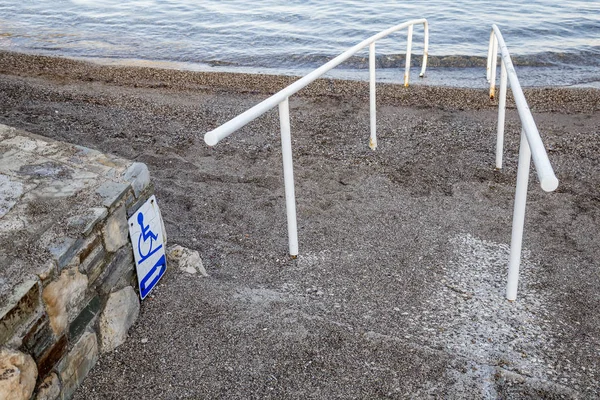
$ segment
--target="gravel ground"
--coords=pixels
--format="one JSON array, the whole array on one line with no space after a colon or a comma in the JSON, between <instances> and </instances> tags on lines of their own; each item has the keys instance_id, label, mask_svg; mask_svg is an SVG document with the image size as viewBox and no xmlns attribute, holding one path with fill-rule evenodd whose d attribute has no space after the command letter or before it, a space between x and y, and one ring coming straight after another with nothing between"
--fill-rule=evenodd
<instances>
[{"instance_id":1,"label":"gravel ground","mask_svg":"<svg viewBox=\"0 0 600 400\"><path fill-rule=\"evenodd\" d=\"M171 242L199 250L210 277L190 276L172 267L151 297L143 302L140 318L130 333L130 339L114 353L103 356L74 398L78 399L281 398L592 398L600 396L600 272L599 267L600 91L591 89L532 89L525 92L561 184L555 193L543 193L533 172L529 191L521 281L517 302L503 300L518 149L519 118L512 105L508 112L504 171L493 170L496 108L483 91L426 86L426 79L414 87L378 86L378 150L368 149L368 88L365 83L322 80L290 99L301 256L292 261L287 254L285 210L277 112L268 113L211 149L202 142L202 134L247 109L288 83L291 78L256 75L215 74L100 66L62 59L0 52L0 123L148 163Z\"/></svg>"}]
</instances>

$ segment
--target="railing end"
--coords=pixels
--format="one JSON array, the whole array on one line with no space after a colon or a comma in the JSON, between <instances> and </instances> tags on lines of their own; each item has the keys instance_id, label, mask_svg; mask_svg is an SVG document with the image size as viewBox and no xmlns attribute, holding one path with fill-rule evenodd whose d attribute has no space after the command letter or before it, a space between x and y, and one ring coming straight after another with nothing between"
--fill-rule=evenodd
<instances>
[{"instance_id":1,"label":"railing end","mask_svg":"<svg viewBox=\"0 0 600 400\"><path fill-rule=\"evenodd\" d=\"M204 136L204 140L207 145L212 147L213 146L217 144L219 140L213 132L214 131L209 131L211 132L207 132Z\"/></svg>"},{"instance_id":2,"label":"railing end","mask_svg":"<svg viewBox=\"0 0 600 400\"><path fill-rule=\"evenodd\" d=\"M551 192L555 190L558 186L559 182L557 178L554 176L550 176L552 177L547 177L541 180L540 184L542 189L547 192Z\"/></svg>"},{"instance_id":3,"label":"railing end","mask_svg":"<svg viewBox=\"0 0 600 400\"><path fill-rule=\"evenodd\" d=\"M377 146L377 141L372 138L370 138L369 142L369 146L371 150L376 150Z\"/></svg>"}]
</instances>

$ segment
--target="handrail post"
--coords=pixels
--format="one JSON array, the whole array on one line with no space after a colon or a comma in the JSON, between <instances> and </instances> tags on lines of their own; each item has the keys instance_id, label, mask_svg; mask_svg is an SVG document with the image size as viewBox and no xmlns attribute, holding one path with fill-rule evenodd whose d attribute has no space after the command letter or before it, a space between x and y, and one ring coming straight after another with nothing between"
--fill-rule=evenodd
<instances>
[{"instance_id":1,"label":"handrail post","mask_svg":"<svg viewBox=\"0 0 600 400\"><path fill-rule=\"evenodd\" d=\"M517 294L519 275L519 271L521 255L527 193L530 166L531 162L531 152L525 132L525 128L522 128L521 133L517 177L513 217L508 278L506 292L506 296L508 300L512 301L516 300Z\"/></svg>"},{"instance_id":2,"label":"handrail post","mask_svg":"<svg viewBox=\"0 0 600 400\"><path fill-rule=\"evenodd\" d=\"M492 49L491 60L489 61L490 69L490 91L489 93L490 99L494 99L495 95L496 74L497 66L498 41L498 39L494 34L493 36Z\"/></svg>"},{"instance_id":3,"label":"handrail post","mask_svg":"<svg viewBox=\"0 0 600 400\"><path fill-rule=\"evenodd\" d=\"M419 77L424 77L426 69L427 62L428 56L428 44L429 36L428 27L428 23L426 20L423 24L424 28L424 47L423 51L422 68Z\"/></svg>"},{"instance_id":4,"label":"handrail post","mask_svg":"<svg viewBox=\"0 0 600 400\"><path fill-rule=\"evenodd\" d=\"M494 33L493 28L490 34L490 37L488 49L487 65L486 72L486 78L488 82L488 84L491 80L491 73L492 53L493 47Z\"/></svg>"},{"instance_id":5,"label":"handrail post","mask_svg":"<svg viewBox=\"0 0 600 400\"><path fill-rule=\"evenodd\" d=\"M294 183L291 138L291 133L289 111L289 101L286 97L279 105L280 126L283 164L286 205L288 234L289 248L289 253L292 258L296 258L298 254L298 240L296 214L296 209Z\"/></svg>"},{"instance_id":6,"label":"handrail post","mask_svg":"<svg viewBox=\"0 0 600 400\"><path fill-rule=\"evenodd\" d=\"M406 57L406 61L404 79L404 85L406 88L409 84L409 79L411 60L412 37L413 35L413 26L412 24L408 26L407 44Z\"/></svg>"},{"instance_id":7,"label":"handrail post","mask_svg":"<svg viewBox=\"0 0 600 400\"><path fill-rule=\"evenodd\" d=\"M498 119L497 134L496 157L496 168L501 170L503 161L503 144L504 140L505 120L506 101L507 89L507 72L506 67L502 59L501 62L501 78L500 82L499 103L499 110Z\"/></svg>"},{"instance_id":8,"label":"handrail post","mask_svg":"<svg viewBox=\"0 0 600 400\"><path fill-rule=\"evenodd\" d=\"M370 87L370 134L369 147L374 151L377 147L376 128L376 78L375 71L376 67L375 46L375 41L369 45L369 65Z\"/></svg>"}]
</instances>

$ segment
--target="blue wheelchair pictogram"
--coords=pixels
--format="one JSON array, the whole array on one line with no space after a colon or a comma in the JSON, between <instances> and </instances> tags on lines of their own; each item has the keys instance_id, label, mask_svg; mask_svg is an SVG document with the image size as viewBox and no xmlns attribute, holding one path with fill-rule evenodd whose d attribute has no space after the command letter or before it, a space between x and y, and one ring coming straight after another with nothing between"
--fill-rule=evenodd
<instances>
[{"instance_id":1,"label":"blue wheelchair pictogram","mask_svg":"<svg viewBox=\"0 0 600 400\"><path fill-rule=\"evenodd\" d=\"M158 244L159 236L151 230L150 224L146 225L144 223L144 216L142 212L140 212L137 217L137 221L140 227L140 234L138 240L138 244L137 248L139 257L138 265L144 262L163 247L162 243ZM166 258L164 253L140 282L140 290L142 299L146 296L162 276L166 270Z\"/></svg>"},{"instance_id":2,"label":"blue wheelchair pictogram","mask_svg":"<svg viewBox=\"0 0 600 400\"><path fill-rule=\"evenodd\" d=\"M155 247L155 241L158 241L158 234L152 232L150 225L144 225L144 215L140 212L137 218L138 223L140 226L141 232L138 241L138 253L140 257L138 264L140 264L150 257L155 253L162 248L162 244Z\"/></svg>"}]
</instances>

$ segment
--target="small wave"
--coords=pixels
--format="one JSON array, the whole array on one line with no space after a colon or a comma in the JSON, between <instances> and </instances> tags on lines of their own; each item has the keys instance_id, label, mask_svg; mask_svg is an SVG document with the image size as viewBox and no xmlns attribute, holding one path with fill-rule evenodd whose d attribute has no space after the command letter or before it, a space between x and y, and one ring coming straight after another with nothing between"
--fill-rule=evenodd
<instances>
[{"instance_id":1,"label":"small wave","mask_svg":"<svg viewBox=\"0 0 600 400\"><path fill-rule=\"evenodd\" d=\"M316 68L331 60L333 56L328 55L282 54L277 56L261 57L243 57L236 60L202 60L183 57L177 61L200 63L212 66L244 67L285 68ZM542 67L571 66L600 66L600 49L581 52L545 52L527 55L511 55L514 66ZM429 55L428 60L428 67L451 68L472 68L487 67L487 57L483 56L459 55ZM406 54L385 54L376 56L376 68L404 68L406 60ZM352 56L339 67L349 69L369 69L368 56ZM411 67L419 67L422 62L422 54L411 54Z\"/></svg>"}]
</instances>

